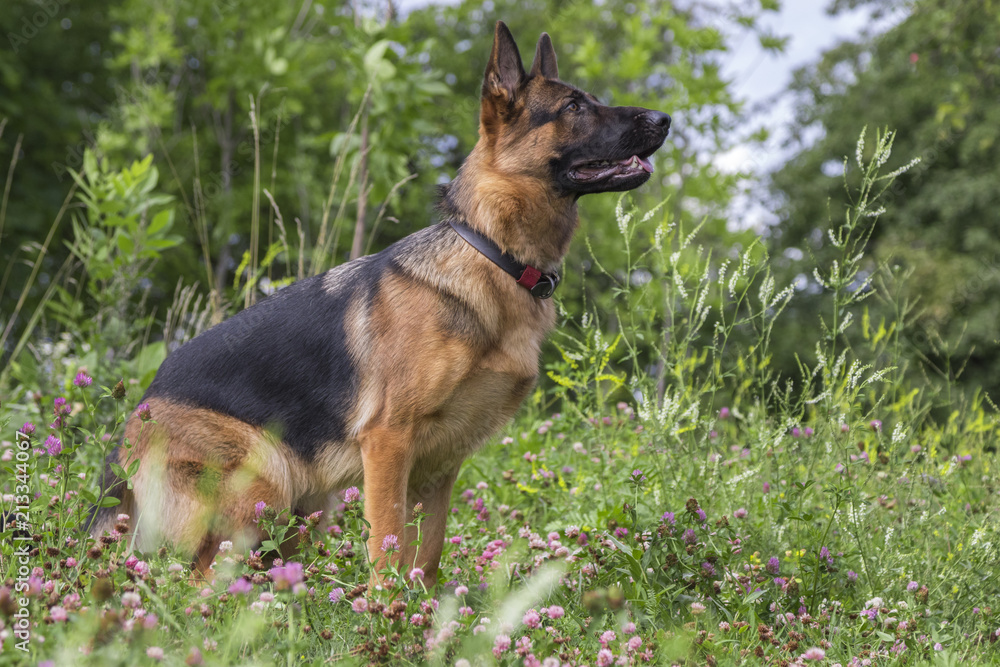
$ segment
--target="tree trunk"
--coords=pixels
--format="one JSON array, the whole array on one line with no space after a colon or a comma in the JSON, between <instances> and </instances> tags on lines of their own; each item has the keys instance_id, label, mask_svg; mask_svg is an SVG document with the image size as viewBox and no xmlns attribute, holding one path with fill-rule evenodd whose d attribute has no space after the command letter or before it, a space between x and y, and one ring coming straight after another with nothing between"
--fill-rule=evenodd
<instances>
[{"instance_id":1,"label":"tree trunk","mask_svg":"<svg viewBox=\"0 0 1000 667\"><path fill-rule=\"evenodd\" d=\"M362 120L361 149L360 159L357 214L350 257L351 261L362 255L364 246L365 220L367 209L368 148L369 139L368 124L368 111L366 106Z\"/></svg>"}]
</instances>

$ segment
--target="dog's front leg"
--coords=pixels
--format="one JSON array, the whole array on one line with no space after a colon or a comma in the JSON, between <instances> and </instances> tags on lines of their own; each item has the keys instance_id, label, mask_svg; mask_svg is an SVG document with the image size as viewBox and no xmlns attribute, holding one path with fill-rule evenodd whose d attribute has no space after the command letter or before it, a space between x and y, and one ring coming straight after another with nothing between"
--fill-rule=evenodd
<instances>
[{"instance_id":1,"label":"dog's front leg","mask_svg":"<svg viewBox=\"0 0 1000 667\"><path fill-rule=\"evenodd\" d=\"M369 585L374 586L382 581L381 571L390 564L385 551L394 549L397 553L390 561L398 565L400 550L404 543L404 526L407 515L406 500L408 481L412 464L412 437L410 433L401 429L385 427L373 427L359 437L364 473L364 515L370 526L370 534L367 542L369 558L373 566Z\"/></svg>"}]
</instances>

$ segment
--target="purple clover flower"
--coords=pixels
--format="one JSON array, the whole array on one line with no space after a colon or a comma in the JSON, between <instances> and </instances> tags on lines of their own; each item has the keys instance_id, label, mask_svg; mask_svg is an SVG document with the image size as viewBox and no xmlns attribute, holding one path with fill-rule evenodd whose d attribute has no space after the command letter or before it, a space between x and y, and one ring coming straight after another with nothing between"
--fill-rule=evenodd
<instances>
[{"instance_id":1,"label":"purple clover flower","mask_svg":"<svg viewBox=\"0 0 1000 667\"><path fill-rule=\"evenodd\" d=\"M63 447L61 440L54 435L49 435L45 442L45 450L49 456L57 456L62 451Z\"/></svg>"},{"instance_id":2,"label":"purple clover flower","mask_svg":"<svg viewBox=\"0 0 1000 667\"><path fill-rule=\"evenodd\" d=\"M302 563L293 562L289 562L270 569L269 573L278 590L289 588L303 581L304 575Z\"/></svg>"},{"instance_id":3,"label":"purple clover flower","mask_svg":"<svg viewBox=\"0 0 1000 667\"><path fill-rule=\"evenodd\" d=\"M397 536L393 534L386 534L382 541L381 547L383 552L393 552L399 550L399 542Z\"/></svg>"},{"instance_id":4,"label":"purple clover flower","mask_svg":"<svg viewBox=\"0 0 1000 667\"><path fill-rule=\"evenodd\" d=\"M229 593L242 595L250 593L253 589L253 584L245 578L239 578L232 583L227 589Z\"/></svg>"},{"instance_id":5,"label":"purple clover flower","mask_svg":"<svg viewBox=\"0 0 1000 667\"><path fill-rule=\"evenodd\" d=\"M74 377L73 384L78 387L83 388L89 387L92 383L92 379L85 371L81 371Z\"/></svg>"}]
</instances>

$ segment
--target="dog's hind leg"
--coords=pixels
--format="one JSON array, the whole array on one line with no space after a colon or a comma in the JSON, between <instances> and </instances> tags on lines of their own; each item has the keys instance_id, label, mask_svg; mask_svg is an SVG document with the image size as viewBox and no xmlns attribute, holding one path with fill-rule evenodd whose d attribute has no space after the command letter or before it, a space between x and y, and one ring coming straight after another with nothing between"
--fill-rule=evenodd
<instances>
[{"instance_id":1,"label":"dog's hind leg","mask_svg":"<svg viewBox=\"0 0 1000 667\"><path fill-rule=\"evenodd\" d=\"M426 515L420 527L420 535L421 545L417 548L409 545L417 538L417 529L412 526L406 529L406 544L403 557L405 565L420 568L423 572L423 580L425 587L433 586L437 580L439 564L443 549L447 519L449 513L451 494L459 469L458 464L451 469L439 468L423 471L415 470L415 479L410 480L410 489L407 500L407 511L411 512L417 503L423 504L422 510Z\"/></svg>"},{"instance_id":2,"label":"dog's hind leg","mask_svg":"<svg viewBox=\"0 0 1000 667\"><path fill-rule=\"evenodd\" d=\"M235 471L225 480L216 493L201 496L206 505L211 511L195 553L195 568L204 573L220 552L220 546L223 541L231 541L234 553L244 553L259 546L266 536L259 526L255 504L262 501L266 506L279 511L291 505L291 499L280 483L255 473L251 476ZM291 518L286 516L280 521L287 521Z\"/></svg>"}]
</instances>

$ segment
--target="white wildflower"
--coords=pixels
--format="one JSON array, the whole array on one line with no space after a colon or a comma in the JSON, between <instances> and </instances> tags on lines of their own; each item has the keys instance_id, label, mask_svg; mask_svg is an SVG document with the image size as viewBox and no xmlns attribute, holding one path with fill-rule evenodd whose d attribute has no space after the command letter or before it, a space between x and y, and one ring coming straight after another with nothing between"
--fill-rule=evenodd
<instances>
[{"instance_id":1,"label":"white wildflower","mask_svg":"<svg viewBox=\"0 0 1000 667\"><path fill-rule=\"evenodd\" d=\"M794 285L789 285L774 296L768 306L768 308L773 308L780 303L783 307L791 299L794 294Z\"/></svg>"},{"instance_id":2,"label":"white wildflower","mask_svg":"<svg viewBox=\"0 0 1000 667\"><path fill-rule=\"evenodd\" d=\"M736 299L736 288L740 275L738 272L734 272L730 280L728 288L731 298Z\"/></svg>"},{"instance_id":3,"label":"white wildflower","mask_svg":"<svg viewBox=\"0 0 1000 667\"><path fill-rule=\"evenodd\" d=\"M688 294L684 286L682 277L676 270L673 274L674 283L682 299L687 299Z\"/></svg>"},{"instance_id":4,"label":"white wildflower","mask_svg":"<svg viewBox=\"0 0 1000 667\"><path fill-rule=\"evenodd\" d=\"M878 382L882 380L884 376L894 369L894 367L891 367L874 372L865 382L863 386L866 386L875 382Z\"/></svg>"},{"instance_id":5,"label":"white wildflower","mask_svg":"<svg viewBox=\"0 0 1000 667\"><path fill-rule=\"evenodd\" d=\"M867 125L865 125L860 133L856 148L856 161L860 169L864 169L862 159L865 143L865 138L867 129Z\"/></svg>"},{"instance_id":6,"label":"white wildflower","mask_svg":"<svg viewBox=\"0 0 1000 667\"><path fill-rule=\"evenodd\" d=\"M917 157L912 159L909 163L881 177L880 180L887 179L892 179L908 171L922 161L920 157Z\"/></svg>"},{"instance_id":7,"label":"white wildflower","mask_svg":"<svg viewBox=\"0 0 1000 667\"><path fill-rule=\"evenodd\" d=\"M853 311L848 311L839 325L837 329L837 334L841 334L849 327L853 320Z\"/></svg>"},{"instance_id":8,"label":"white wildflower","mask_svg":"<svg viewBox=\"0 0 1000 667\"><path fill-rule=\"evenodd\" d=\"M774 289L775 283L774 279L771 275L767 275L762 283L759 294L759 299L762 305L766 307L769 302Z\"/></svg>"},{"instance_id":9,"label":"white wildflower","mask_svg":"<svg viewBox=\"0 0 1000 667\"><path fill-rule=\"evenodd\" d=\"M819 272L818 268L813 268L813 275L817 283L821 286L827 289L831 289L830 285L822 278Z\"/></svg>"}]
</instances>

